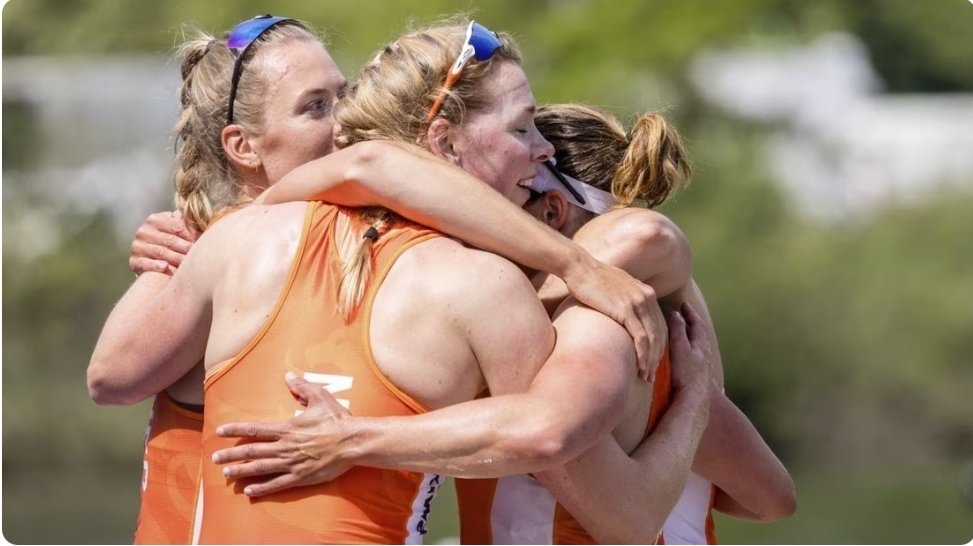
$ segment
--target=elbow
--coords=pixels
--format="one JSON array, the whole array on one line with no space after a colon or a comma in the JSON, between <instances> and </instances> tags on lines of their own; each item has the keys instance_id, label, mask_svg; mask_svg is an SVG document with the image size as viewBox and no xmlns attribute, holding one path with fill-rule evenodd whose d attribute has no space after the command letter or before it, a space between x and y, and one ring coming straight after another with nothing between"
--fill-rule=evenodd
<instances>
[{"instance_id":1,"label":"elbow","mask_svg":"<svg viewBox=\"0 0 973 546\"><path fill-rule=\"evenodd\" d=\"M795 486L792 479L788 478L786 486L781 488L776 497L771 509L767 515L765 521L772 522L784 519L793 516L797 510L797 498Z\"/></svg>"},{"instance_id":2,"label":"elbow","mask_svg":"<svg viewBox=\"0 0 973 546\"><path fill-rule=\"evenodd\" d=\"M106 361L92 359L87 372L87 387L89 396L97 405L130 405L136 403L144 399L136 397L134 392L119 383L109 371L111 367Z\"/></svg>"},{"instance_id":3,"label":"elbow","mask_svg":"<svg viewBox=\"0 0 973 546\"><path fill-rule=\"evenodd\" d=\"M524 424L520 431L514 434L514 445L511 451L517 454L517 458L525 462L530 461L526 466L529 472L537 472L562 466L577 454L571 449L569 435L564 431L552 426L548 423Z\"/></svg>"},{"instance_id":4,"label":"elbow","mask_svg":"<svg viewBox=\"0 0 973 546\"><path fill-rule=\"evenodd\" d=\"M389 153L391 145L385 142L379 141L363 141L358 142L346 149L348 154L346 165L348 169L345 179L356 180L361 178L360 173L365 172L372 168L380 159L385 154Z\"/></svg>"},{"instance_id":5,"label":"elbow","mask_svg":"<svg viewBox=\"0 0 973 546\"><path fill-rule=\"evenodd\" d=\"M797 499L795 487L793 482L788 475L787 483L782 485L773 495L768 496L766 505L756 514L758 520L762 523L772 523L785 519L794 515L797 510Z\"/></svg>"}]
</instances>

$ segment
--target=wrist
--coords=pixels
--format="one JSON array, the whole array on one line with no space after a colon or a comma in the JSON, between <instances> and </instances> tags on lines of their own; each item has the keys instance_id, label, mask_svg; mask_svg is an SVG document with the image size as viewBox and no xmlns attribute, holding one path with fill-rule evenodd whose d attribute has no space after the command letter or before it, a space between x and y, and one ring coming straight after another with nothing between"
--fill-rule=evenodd
<instances>
[{"instance_id":1,"label":"wrist","mask_svg":"<svg viewBox=\"0 0 973 546\"><path fill-rule=\"evenodd\" d=\"M572 241L567 240L567 251L559 254L561 260L554 265L560 270L549 272L560 278L570 287L574 285L577 280L586 276L597 266L596 260L584 249Z\"/></svg>"},{"instance_id":2,"label":"wrist","mask_svg":"<svg viewBox=\"0 0 973 546\"><path fill-rule=\"evenodd\" d=\"M343 416L335 420L334 424L338 437L336 459L351 466L364 464L367 460L370 453L369 437L367 425L368 418L359 418L351 416Z\"/></svg>"},{"instance_id":3,"label":"wrist","mask_svg":"<svg viewBox=\"0 0 973 546\"><path fill-rule=\"evenodd\" d=\"M702 405L709 402L712 394L707 381L697 380L687 384L675 385L673 387L674 397L684 400L684 403L696 405Z\"/></svg>"}]
</instances>

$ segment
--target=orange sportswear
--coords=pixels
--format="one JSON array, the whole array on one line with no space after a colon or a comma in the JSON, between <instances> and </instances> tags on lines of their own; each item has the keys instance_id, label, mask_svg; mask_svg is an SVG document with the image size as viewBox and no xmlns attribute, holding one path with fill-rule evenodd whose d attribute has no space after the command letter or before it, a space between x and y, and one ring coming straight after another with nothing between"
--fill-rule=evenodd
<instances>
[{"instance_id":1,"label":"orange sportswear","mask_svg":"<svg viewBox=\"0 0 973 546\"><path fill-rule=\"evenodd\" d=\"M302 410L283 380L285 372L292 372L328 390L356 416L412 415L428 410L394 386L381 372L371 352L369 327L373 302L379 287L396 259L410 247L440 234L402 222L380 236L372 251L374 267L358 312L347 322L337 310L340 264L334 240L336 223L345 210L318 203L308 203L299 249L276 305L259 332L239 354L208 371L204 384L206 413L203 432L203 495L198 539L199 543L415 543L426 531L426 519L440 476L356 466L332 482L297 488L253 499L241 493L247 482L224 479L221 466L211 463L212 452L241 442L217 437L214 428L223 423L252 421L281 422L291 418Z\"/></svg>"},{"instance_id":2,"label":"orange sportswear","mask_svg":"<svg viewBox=\"0 0 973 546\"><path fill-rule=\"evenodd\" d=\"M179 406L163 390L155 398L146 432L141 489L141 503L134 538L134 544L189 544L192 538L192 523L200 479L200 451L203 414Z\"/></svg>"},{"instance_id":3,"label":"orange sportswear","mask_svg":"<svg viewBox=\"0 0 973 546\"><path fill-rule=\"evenodd\" d=\"M461 544L595 544L594 540L568 512L550 494L539 482L527 475L516 475L495 479L455 479L460 520ZM654 429L671 402L671 369L668 350L666 348L657 370L653 387L653 397L645 431L645 437Z\"/></svg>"}]
</instances>

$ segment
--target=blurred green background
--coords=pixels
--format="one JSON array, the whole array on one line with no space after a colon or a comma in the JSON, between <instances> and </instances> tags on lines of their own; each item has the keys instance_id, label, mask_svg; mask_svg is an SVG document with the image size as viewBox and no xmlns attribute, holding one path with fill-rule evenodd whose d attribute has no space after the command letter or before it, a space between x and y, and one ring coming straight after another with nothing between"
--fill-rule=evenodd
<instances>
[{"instance_id":1,"label":"blurred green background","mask_svg":"<svg viewBox=\"0 0 973 546\"><path fill-rule=\"evenodd\" d=\"M798 515L770 526L718 519L718 535L726 543L967 543L973 536L973 190L973 8L967 0L746 0L484 1L245 1L13 0L3 7L3 536L13 543L129 543L134 527L147 403L125 408L98 408L86 397L85 367L103 320L133 277L127 268L128 243L146 214L171 207L171 170L178 64L168 59L187 22L219 34L243 18L270 11L306 20L327 33L332 53L350 79L369 54L412 23L463 10L518 37L539 102L579 101L606 106L627 119L637 112L661 109L680 130L697 166L693 184L662 209L684 229L695 249L697 277L714 315L726 370L726 391L747 413L791 470L798 486ZM434 542L457 535L448 487L434 521Z\"/></svg>"}]
</instances>

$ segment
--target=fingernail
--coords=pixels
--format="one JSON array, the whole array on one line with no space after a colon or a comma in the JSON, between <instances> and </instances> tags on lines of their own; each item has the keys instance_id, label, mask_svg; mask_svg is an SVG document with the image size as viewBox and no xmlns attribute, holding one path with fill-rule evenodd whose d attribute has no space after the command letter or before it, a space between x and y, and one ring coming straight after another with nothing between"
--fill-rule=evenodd
<instances>
[{"instance_id":1,"label":"fingernail","mask_svg":"<svg viewBox=\"0 0 973 546\"><path fill-rule=\"evenodd\" d=\"M220 463L220 458L217 453L214 453L211 457L212 462L215 463Z\"/></svg>"},{"instance_id":2,"label":"fingernail","mask_svg":"<svg viewBox=\"0 0 973 546\"><path fill-rule=\"evenodd\" d=\"M285 380L288 381L292 381L296 379L297 379L297 375L294 373L289 371L285 373Z\"/></svg>"},{"instance_id":3,"label":"fingernail","mask_svg":"<svg viewBox=\"0 0 973 546\"><path fill-rule=\"evenodd\" d=\"M251 487L247 487L245 488L244 489L244 494L248 496L252 495L253 492Z\"/></svg>"},{"instance_id":4,"label":"fingernail","mask_svg":"<svg viewBox=\"0 0 973 546\"><path fill-rule=\"evenodd\" d=\"M225 431L223 426L218 426L216 430L216 434L219 436L221 436L223 435Z\"/></svg>"},{"instance_id":5,"label":"fingernail","mask_svg":"<svg viewBox=\"0 0 973 546\"><path fill-rule=\"evenodd\" d=\"M222 473L224 477L230 477L230 469L229 467L225 467L224 469L223 467Z\"/></svg>"}]
</instances>

